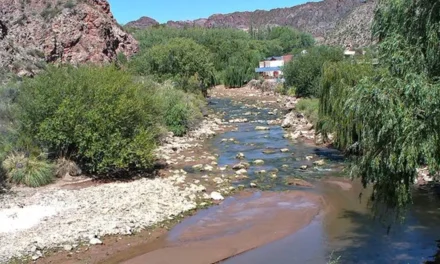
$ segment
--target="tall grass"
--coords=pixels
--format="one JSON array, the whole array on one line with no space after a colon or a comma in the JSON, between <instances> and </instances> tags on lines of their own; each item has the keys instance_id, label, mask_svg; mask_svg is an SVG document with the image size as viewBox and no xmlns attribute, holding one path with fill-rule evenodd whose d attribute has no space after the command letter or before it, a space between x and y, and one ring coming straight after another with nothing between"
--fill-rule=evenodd
<instances>
[{"instance_id":1,"label":"tall grass","mask_svg":"<svg viewBox=\"0 0 440 264\"><path fill-rule=\"evenodd\" d=\"M2 166L6 173L7 179L11 182L17 184L23 184L27 186L33 187L37 187L41 186L46 185L52 182L54 178L54 164L48 163L45 159L34 157L27 157L22 153L12 153L3 161Z\"/></svg>"}]
</instances>

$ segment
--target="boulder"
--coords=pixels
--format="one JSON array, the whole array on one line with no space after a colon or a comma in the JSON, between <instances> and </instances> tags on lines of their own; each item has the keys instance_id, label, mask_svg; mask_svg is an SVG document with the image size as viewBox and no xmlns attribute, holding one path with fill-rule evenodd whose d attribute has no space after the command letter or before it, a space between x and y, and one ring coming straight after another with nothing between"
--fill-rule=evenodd
<instances>
[{"instance_id":1,"label":"boulder","mask_svg":"<svg viewBox=\"0 0 440 264\"><path fill-rule=\"evenodd\" d=\"M317 160L319 161L315 161L313 164L317 166L324 166L325 165L325 161L323 160Z\"/></svg>"},{"instance_id":2,"label":"boulder","mask_svg":"<svg viewBox=\"0 0 440 264\"><path fill-rule=\"evenodd\" d=\"M237 168L240 169L248 169L250 166L250 164L246 162L241 162L238 164L234 165L235 170L237 170Z\"/></svg>"},{"instance_id":3,"label":"boulder","mask_svg":"<svg viewBox=\"0 0 440 264\"><path fill-rule=\"evenodd\" d=\"M296 114L294 112L290 112L285 116L283 121L281 125L284 128L289 128L295 125L296 123Z\"/></svg>"},{"instance_id":4,"label":"boulder","mask_svg":"<svg viewBox=\"0 0 440 264\"><path fill-rule=\"evenodd\" d=\"M213 191L210 195L211 199L216 200L214 201L219 201L224 200L224 197L219 193L214 191L214 193Z\"/></svg>"},{"instance_id":5,"label":"boulder","mask_svg":"<svg viewBox=\"0 0 440 264\"><path fill-rule=\"evenodd\" d=\"M245 169L241 169L235 172L237 173L235 174L240 175L247 174L247 170Z\"/></svg>"},{"instance_id":6,"label":"boulder","mask_svg":"<svg viewBox=\"0 0 440 264\"><path fill-rule=\"evenodd\" d=\"M260 131L265 131L270 130L270 127L258 126L257 127L256 125L255 130Z\"/></svg>"},{"instance_id":7,"label":"boulder","mask_svg":"<svg viewBox=\"0 0 440 264\"><path fill-rule=\"evenodd\" d=\"M282 153L286 153L290 151L288 148L284 148L280 150Z\"/></svg>"},{"instance_id":8,"label":"boulder","mask_svg":"<svg viewBox=\"0 0 440 264\"><path fill-rule=\"evenodd\" d=\"M242 153L238 153L236 156L236 159L244 159L245 157L246 156Z\"/></svg>"},{"instance_id":9,"label":"boulder","mask_svg":"<svg viewBox=\"0 0 440 264\"><path fill-rule=\"evenodd\" d=\"M100 239L96 238L92 238L91 240L90 238L89 244L92 245L99 245L103 243Z\"/></svg>"},{"instance_id":10,"label":"boulder","mask_svg":"<svg viewBox=\"0 0 440 264\"><path fill-rule=\"evenodd\" d=\"M256 165L263 165L265 163L264 160L255 160L253 163Z\"/></svg>"}]
</instances>

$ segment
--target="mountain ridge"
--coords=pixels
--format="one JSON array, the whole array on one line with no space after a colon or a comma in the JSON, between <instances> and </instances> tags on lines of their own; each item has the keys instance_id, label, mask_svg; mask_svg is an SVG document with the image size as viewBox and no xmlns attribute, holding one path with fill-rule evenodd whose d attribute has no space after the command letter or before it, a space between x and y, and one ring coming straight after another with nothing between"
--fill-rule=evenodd
<instances>
[{"instance_id":1,"label":"mountain ridge","mask_svg":"<svg viewBox=\"0 0 440 264\"><path fill-rule=\"evenodd\" d=\"M290 26L313 35L318 42L327 44L338 45L365 46L371 44L371 33L370 29L377 0L325 0L318 2L310 2L291 7L239 12L235 12L227 14L214 14L206 18L201 18L193 20L181 21L175 21L171 20L164 24L176 28L193 27L193 26L206 28L221 27L235 28L249 31L249 27L281 26ZM151 27L150 23L144 25L138 20L125 24L129 27L144 28ZM361 26L357 25L359 20L363 23ZM364 14L358 10L367 10Z\"/></svg>"}]
</instances>

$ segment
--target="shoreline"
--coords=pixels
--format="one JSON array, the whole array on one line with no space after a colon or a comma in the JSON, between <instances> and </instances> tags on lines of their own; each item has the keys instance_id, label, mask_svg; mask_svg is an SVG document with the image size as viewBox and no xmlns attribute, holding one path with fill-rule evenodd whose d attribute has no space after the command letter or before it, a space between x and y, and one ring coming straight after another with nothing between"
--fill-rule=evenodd
<instances>
[{"instance_id":1,"label":"shoreline","mask_svg":"<svg viewBox=\"0 0 440 264\"><path fill-rule=\"evenodd\" d=\"M203 181L185 178L187 174L182 167L203 164L208 171L213 170L218 174L220 168L216 168L216 155L205 148L204 141L218 133L223 133L235 127L233 123L225 123L214 115L204 119L199 129L192 131L186 136L182 138L169 136L164 139L164 144L157 149L158 157L163 159L170 167L161 171L161 176L157 178L161 181L171 180L171 185L188 192L187 197L192 204L172 219L165 219L154 223L160 227L145 226L124 234L99 234L94 237L101 241L102 245L90 248L89 243L92 237L88 237L81 243L59 243L59 247L49 246L36 246L27 251L29 257L20 263L31 261L33 256L37 263L56 263L61 260L80 258L95 258L95 263L108 263L104 261L109 258L109 252L124 252L124 248L129 251L137 246L145 247L154 244L164 236L169 228L173 226L189 215L194 214L200 208L204 208L216 203L208 194L212 191L216 191L226 196L236 191L231 188L228 180L222 180L222 184L207 184ZM257 90L248 87L231 90L220 87L215 87L211 94L215 97L231 98L244 104L253 103L289 111L293 109L297 101L294 97L283 96ZM302 137L314 145L314 130L308 130L307 134L313 137ZM109 184L99 184L89 187L86 181L83 187L78 187L82 190L86 188L98 188ZM132 182L119 184L134 184L139 183L140 179ZM308 121L298 119L306 126ZM278 120L280 124L284 120ZM80 257L85 254L89 256ZM189 159L184 157L193 157Z\"/></svg>"}]
</instances>

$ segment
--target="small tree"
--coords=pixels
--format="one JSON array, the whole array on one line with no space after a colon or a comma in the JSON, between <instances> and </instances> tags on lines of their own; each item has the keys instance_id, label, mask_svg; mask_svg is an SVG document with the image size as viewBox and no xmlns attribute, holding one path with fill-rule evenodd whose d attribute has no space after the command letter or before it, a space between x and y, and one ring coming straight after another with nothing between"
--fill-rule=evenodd
<instances>
[{"instance_id":1,"label":"small tree","mask_svg":"<svg viewBox=\"0 0 440 264\"><path fill-rule=\"evenodd\" d=\"M168 79L172 79L176 81L177 86L186 91L197 91L205 93L205 90L211 83L214 72L211 53L208 50L191 39L183 38L176 38L170 40L167 44L154 46L142 55L136 58L132 62L132 69L138 74L143 75L147 75L151 74L155 76L157 80L164 81ZM196 87L189 85L190 79L195 76L200 84Z\"/></svg>"}]
</instances>

